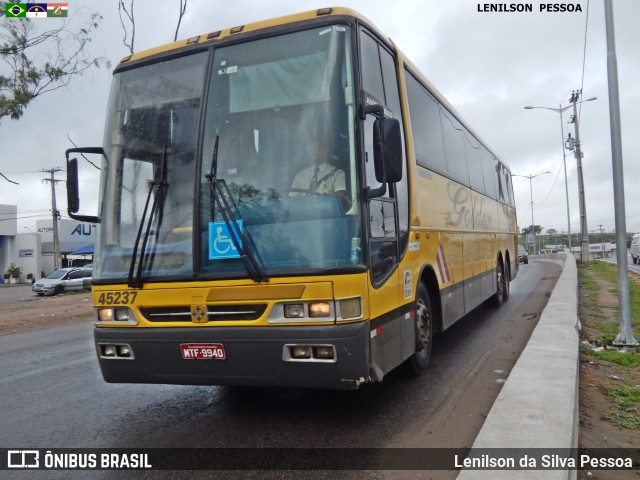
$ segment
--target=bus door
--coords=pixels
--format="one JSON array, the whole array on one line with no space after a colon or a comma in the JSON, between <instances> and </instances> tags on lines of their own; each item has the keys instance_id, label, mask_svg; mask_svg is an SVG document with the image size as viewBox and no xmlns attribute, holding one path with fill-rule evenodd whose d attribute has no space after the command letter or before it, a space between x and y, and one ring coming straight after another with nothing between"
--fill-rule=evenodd
<instances>
[{"instance_id":1,"label":"bus door","mask_svg":"<svg viewBox=\"0 0 640 480\"><path fill-rule=\"evenodd\" d=\"M392 186L391 192L387 191L385 195L377 198L369 198L367 203L368 245L370 273L369 286L369 309L371 321L371 344L374 373L378 367L382 376L403 361L402 342L402 328L399 308L399 302L403 287L399 277L400 273L398 266L398 224L397 205ZM366 166L367 185L370 191L380 187L372 170L372 152L366 152L369 159Z\"/></svg>"},{"instance_id":2,"label":"bus door","mask_svg":"<svg viewBox=\"0 0 640 480\"><path fill-rule=\"evenodd\" d=\"M381 116L402 120L394 55L366 29L360 29L360 49L362 92L363 105L383 107L375 114L366 114L363 120L365 180L368 194L365 199L366 205L368 234L367 243L368 261L370 268L369 295L369 310L371 321L371 350L372 372L377 379L395 367L415 351L415 328L412 318L403 309L403 305L411 302L412 292L416 286L412 285L411 272L401 272L398 263L405 244L408 230L408 216L406 180L406 164L402 182L380 185L375 172L373 142L374 121Z\"/></svg>"}]
</instances>

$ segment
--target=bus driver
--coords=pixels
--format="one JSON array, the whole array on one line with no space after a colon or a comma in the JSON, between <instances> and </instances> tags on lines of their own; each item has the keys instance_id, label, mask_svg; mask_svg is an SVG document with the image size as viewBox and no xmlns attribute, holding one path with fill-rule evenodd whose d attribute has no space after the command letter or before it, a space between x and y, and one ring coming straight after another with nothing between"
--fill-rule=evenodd
<instances>
[{"instance_id":1,"label":"bus driver","mask_svg":"<svg viewBox=\"0 0 640 480\"><path fill-rule=\"evenodd\" d=\"M328 150L325 144L318 140L313 140L306 146L308 154L312 161L312 165L298 172L292 182L290 196L311 195L315 194L326 195L336 195L340 200L345 211L349 208L350 202L347 195L345 175L344 171L328 163Z\"/></svg>"}]
</instances>

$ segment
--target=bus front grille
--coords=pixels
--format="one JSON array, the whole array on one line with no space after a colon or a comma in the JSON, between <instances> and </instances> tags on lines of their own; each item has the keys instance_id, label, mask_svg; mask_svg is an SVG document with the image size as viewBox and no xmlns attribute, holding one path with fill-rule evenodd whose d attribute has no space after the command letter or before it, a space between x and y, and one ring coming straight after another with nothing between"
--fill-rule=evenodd
<instances>
[{"instance_id":1,"label":"bus front grille","mask_svg":"<svg viewBox=\"0 0 640 480\"><path fill-rule=\"evenodd\" d=\"M230 321L253 320L259 319L266 309L266 304L257 304L253 305L207 305L207 321ZM140 308L140 311L146 320L153 322L192 322L191 310L190 306L173 306L171 307L150 307Z\"/></svg>"}]
</instances>

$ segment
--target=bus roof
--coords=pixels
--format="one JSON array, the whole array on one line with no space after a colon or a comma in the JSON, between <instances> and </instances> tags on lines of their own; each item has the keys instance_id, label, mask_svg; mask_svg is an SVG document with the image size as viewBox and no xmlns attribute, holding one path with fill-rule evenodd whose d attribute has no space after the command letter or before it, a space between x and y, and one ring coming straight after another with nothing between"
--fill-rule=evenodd
<instances>
[{"instance_id":1,"label":"bus roof","mask_svg":"<svg viewBox=\"0 0 640 480\"><path fill-rule=\"evenodd\" d=\"M149 49L124 57L121 61L121 63L138 60L165 53L191 45L204 44L213 41L218 41L232 37L236 37L259 31L264 29L287 25L310 20L317 18L329 16L344 16L356 18L373 28L373 25L363 16L357 12L351 9L342 7L330 7L293 14L224 29L210 32ZM376 32L384 38L378 29Z\"/></svg>"}]
</instances>

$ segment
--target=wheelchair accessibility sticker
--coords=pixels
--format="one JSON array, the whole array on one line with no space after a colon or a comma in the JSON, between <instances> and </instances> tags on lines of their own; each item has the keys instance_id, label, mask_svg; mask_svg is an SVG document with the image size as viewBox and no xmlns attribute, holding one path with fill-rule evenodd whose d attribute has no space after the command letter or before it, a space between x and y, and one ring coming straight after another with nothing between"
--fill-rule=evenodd
<instances>
[{"instance_id":1,"label":"wheelchair accessibility sticker","mask_svg":"<svg viewBox=\"0 0 640 480\"><path fill-rule=\"evenodd\" d=\"M240 258L240 254L237 249L231 236L230 230L224 222L209 222L209 259L212 260L238 258ZM243 220L237 220L237 224L241 234L243 230ZM241 240L236 231L236 238L238 241L240 247L242 248Z\"/></svg>"}]
</instances>

